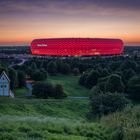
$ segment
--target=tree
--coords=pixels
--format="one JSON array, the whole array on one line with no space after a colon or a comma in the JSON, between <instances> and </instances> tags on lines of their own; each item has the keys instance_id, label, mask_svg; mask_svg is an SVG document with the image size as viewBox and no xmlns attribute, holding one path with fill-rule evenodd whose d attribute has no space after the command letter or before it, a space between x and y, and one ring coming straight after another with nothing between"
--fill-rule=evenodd
<instances>
[{"instance_id":1,"label":"tree","mask_svg":"<svg viewBox=\"0 0 140 140\"><path fill-rule=\"evenodd\" d=\"M114 71L117 70L120 66L120 62L111 62L109 66L109 68L112 70L110 71Z\"/></svg>"},{"instance_id":2,"label":"tree","mask_svg":"<svg viewBox=\"0 0 140 140\"><path fill-rule=\"evenodd\" d=\"M53 96L54 92L54 88L52 84L51 83L43 82L38 82L33 85L32 94L39 98L47 98Z\"/></svg>"},{"instance_id":3,"label":"tree","mask_svg":"<svg viewBox=\"0 0 140 140\"><path fill-rule=\"evenodd\" d=\"M38 70L37 69L37 66L35 62L34 61L31 65L31 69L34 71Z\"/></svg>"},{"instance_id":4,"label":"tree","mask_svg":"<svg viewBox=\"0 0 140 140\"><path fill-rule=\"evenodd\" d=\"M64 92L62 85L58 84L55 86L55 90L54 95L53 97L57 99L65 98L67 96Z\"/></svg>"},{"instance_id":5,"label":"tree","mask_svg":"<svg viewBox=\"0 0 140 140\"><path fill-rule=\"evenodd\" d=\"M71 70L70 65L65 63L63 63L61 69L61 73L64 74L69 74Z\"/></svg>"},{"instance_id":6,"label":"tree","mask_svg":"<svg viewBox=\"0 0 140 140\"><path fill-rule=\"evenodd\" d=\"M91 99L92 111L92 113L100 116L104 114L108 114L112 112L114 112L118 110L122 110L129 102L122 94L114 93L105 93L107 94L103 94L95 95L94 98Z\"/></svg>"},{"instance_id":7,"label":"tree","mask_svg":"<svg viewBox=\"0 0 140 140\"><path fill-rule=\"evenodd\" d=\"M75 76L79 75L80 72L78 68L74 68L72 71Z\"/></svg>"},{"instance_id":8,"label":"tree","mask_svg":"<svg viewBox=\"0 0 140 140\"><path fill-rule=\"evenodd\" d=\"M127 69L123 71L123 75L126 81L127 81L132 77L137 74L135 72L133 69Z\"/></svg>"},{"instance_id":9,"label":"tree","mask_svg":"<svg viewBox=\"0 0 140 140\"><path fill-rule=\"evenodd\" d=\"M85 86L86 85L86 81L88 76L88 73L84 73L80 76L79 83L79 84Z\"/></svg>"},{"instance_id":10,"label":"tree","mask_svg":"<svg viewBox=\"0 0 140 140\"><path fill-rule=\"evenodd\" d=\"M43 68L42 69L41 67L40 72L43 73L45 81L46 80L47 80L48 75L47 71Z\"/></svg>"},{"instance_id":11,"label":"tree","mask_svg":"<svg viewBox=\"0 0 140 140\"><path fill-rule=\"evenodd\" d=\"M99 75L98 71L94 70L92 70L87 77L86 82L86 86L87 88L91 88L96 85L99 77Z\"/></svg>"},{"instance_id":12,"label":"tree","mask_svg":"<svg viewBox=\"0 0 140 140\"><path fill-rule=\"evenodd\" d=\"M13 89L17 86L17 73L15 69L11 68L9 68L8 71L10 82L10 88Z\"/></svg>"},{"instance_id":13,"label":"tree","mask_svg":"<svg viewBox=\"0 0 140 140\"><path fill-rule=\"evenodd\" d=\"M64 63L60 61L61 62L57 62L57 68L58 72L62 73L63 74L69 74L71 70L71 68L69 64L65 63Z\"/></svg>"},{"instance_id":14,"label":"tree","mask_svg":"<svg viewBox=\"0 0 140 140\"><path fill-rule=\"evenodd\" d=\"M53 74L51 75L55 75L57 72L57 66L55 62L49 62L47 66L47 69L48 73Z\"/></svg>"},{"instance_id":15,"label":"tree","mask_svg":"<svg viewBox=\"0 0 140 140\"><path fill-rule=\"evenodd\" d=\"M130 79L128 82L128 86L127 84L128 90L127 89L128 93L132 99L134 99L139 100L140 98L140 76L134 76L131 78Z\"/></svg>"},{"instance_id":16,"label":"tree","mask_svg":"<svg viewBox=\"0 0 140 140\"><path fill-rule=\"evenodd\" d=\"M25 72L20 70L20 71L17 72L18 82L18 87L21 87L19 88L24 87L26 86L26 76Z\"/></svg>"},{"instance_id":17,"label":"tree","mask_svg":"<svg viewBox=\"0 0 140 140\"><path fill-rule=\"evenodd\" d=\"M47 77L47 73L43 72L45 71L40 71L38 70L32 74L32 79L36 81L41 81L46 80Z\"/></svg>"},{"instance_id":18,"label":"tree","mask_svg":"<svg viewBox=\"0 0 140 140\"><path fill-rule=\"evenodd\" d=\"M8 72L6 68L0 66L0 76L4 70L8 75Z\"/></svg>"},{"instance_id":19,"label":"tree","mask_svg":"<svg viewBox=\"0 0 140 140\"><path fill-rule=\"evenodd\" d=\"M99 82L98 81L97 86L99 86L100 90L104 93L106 92L105 89L106 82Z\"/></svg>"},{"instance_id":20,"label":"tree","mask_svg":"<svg viewBox=\"0 0 140 140\"><path fill-rule=\"evenodd\" d=\"M101 77L105 77L109 75L109 73L107 69L105 67L101 72Z\"/></svg>"},{"instance_id":21,"label":"tree","mask_svg":"<svg viewBox=\"0 0 140 140\"><path fill-rule=\"evenodd\" d=\"M28 68L26 70L27 75L31 77L32 78L34 72L38 71L38 70L37 66L35 62L32 62L30 67L29 65ZM27 67L27 66L26 65L26 67Z\"/></svg>"},{"instance_id":22,"label":"tree","mask_svg":"<svg viewBox=\"0 0 140 140\"><path fill-rule=\"evenodd\" d=\"M28 67L26 70L27 75L31 77L31 75L32 75L34 71L32 71L31 67Z\"/></svg>"},{"instance_id":23,"label":"tree","mask_svg":"<svg viewBox=\"0 0 140 140\"><path fill-rule=\"evenodd\" d=\"M131 69L136 70L137 64L134 62L136 61L128 60L126 61L123 63L122 63L121 67L120 65L121 70Z\"/></svg>"},{"instance_id":24,"label":"tree","mask_svg":"<svg viewBox=\"0 0 140 140\"><path fill-rule=\"evenodd\" d=\"M107 81L105 87L106 92L113 92L111 93L116 92L122 93L124 90L124 86L122 80L120 76L116 74L112 74L112 76L111 74Z\"/></svg>"},{"instance_id":25,"label":"tree","mask_svg":"<svg viewBox=\"0 0 140 140\"><path fill-rule=\"evenodd\" d=\"M137 74L140 74L140 63L138 66L137 64L136 70Z\"/></svg>"},{"instance_id":26,"label":"tree","mask_svg":"<svg viewBox=\"0 0 140 140\"><path fill-rule=\"evenodd\" d=\"M95 97L96 95L103 94L103 93L100 88L99 86L93 86L91 90L90 91L90 97L91 99Z\"/></svg>"}]
</instances>

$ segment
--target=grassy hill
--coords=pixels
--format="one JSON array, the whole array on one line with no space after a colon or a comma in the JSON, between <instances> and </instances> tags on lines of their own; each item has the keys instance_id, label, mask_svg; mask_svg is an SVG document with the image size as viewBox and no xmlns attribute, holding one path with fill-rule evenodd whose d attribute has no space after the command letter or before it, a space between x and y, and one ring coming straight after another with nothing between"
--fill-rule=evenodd
<instances>
[{"instance_id":1,"label":"grassy hill","mask_svg":"<svg viewBox=\"0 0 140 140\"><path fill-rule=\"evenodd\" d=\"M85 99L83 100L72 100L68 99L62 100L47 99L49 100L43 99L27 99L19 98L21 99L0 98L0 139L13 140L40 140L44 139L51 140L73 140L77 139L82 140L107 140L108 134L108 129L105 127L99 124L95 123L90 123L86 121L86 115L89 111L89 101Z\"/></svg>"},{"instance_id":2,"label":"grassy hill","mask_svg":"<svg viewBox=\"0 0 140 140\"><path fill-rule=\"evenodd\" d=\"M6 116L3 118L0 117L0 139L7 140L47 140L77 140L75 139L82 140L107 140L107 134L108 130L104 127L99 124L93 123L88 123L80 122L79 120L75 120L63 119L48 117L34 117L20 116L22 117L16 116Z\"/></svg>"},{"instance_id":3,"label":"grassy hill","mask_svg":"<svg viewBox=\"0 0 140 140\"><path fill-rule=\"evenodd\" d=\"M86 117L90 109L89 103L89 99L64 99L60 100L52 99L42 99L28 98L24 96L29 91L24 88L22 89L16 89L14 92L17 97L13 99L4 97L0 97L0 140L58 140L77 140L75 139L82 140L107 140L109 134L108 128L97 123L91 123L87 122ZM78 77L74 76L56 75L58 76L49 76L48 80L54 84L62 84L66 93L70 96L88 96L88 90L78 84Z\"/></svg>"},{"instance_id":4,"label":"grassy hill","mask_svg":"<svg viewBox=\"0 0 140 140\"><path fill-rule=\"evenodd\" d=\"M55 76L50 76L48 77L48 81L52 82L54 84L61 84L64 88L65 93L69 96L88 96L89 94L89 90L82 86L78 84L79 77L78 76L68 75L59 75Z\"/></svg>"},{"instance_id":5,"label":"grassy hill","mask_svg":"<svg viewBox=\"0 0 140 140\"><path fill-rule=\"evenodd\" d=\"M89 99L46 99L42 99L28 98L24 96L29 91L25 88L21 89L16 89L14 92L17 97L13 99L5 97L0 97L0 140L78 140L122 140L121 137L123 137L123 140L139 140L140 136L140 110L140 105L137 104L133 106L127 107L124 111L115 113L105 116L103 116L100 120L98 119L91 122L88 121L86 116L90 111L90 103ZM70 96L88 96L89 92L87 89L78 85L78 77L73 76L56 75L58 76L49 76L48 80L54 84L62 84L64 87L64 91Z\"/></svg>"},{"instance_id":6,"label":"grassy hill","mask_svg":"<svg viewBox=\"0 0 140 140\"><path fill-rule=\"evenodd\" d=\"M89 102L87 99L81 100L75 100L67 99L63 100L47 99L28 99L18 98L12 99L4 97L1 97L0 100L0 115L32 115L39 116L43 115L50 116L59 117L74 118L85 119L86 115L89 111Z\"/></svg>"},{"instance_id":7,"label":"grassy hill","mask_svg":"<svg viewBox=\"0 0 140 140\"><path fill-rule=\"evenodd\" d=\"M106 125L111 128L110 130L114 133L111 134L115 136L113 137L117 137L112 140L116 139L115 140L119 139L120 139L120 136L122 140L140 140L140 105L138 104L134 105L130 105L124 109L124 110L120 112L116 112L106 116L103 116L100 120L100 122L101 124L106 126ZM115 130L116 131L112 131L113 130L114 130L113 128L115 128Z\"/></svg>"}]
</instances>

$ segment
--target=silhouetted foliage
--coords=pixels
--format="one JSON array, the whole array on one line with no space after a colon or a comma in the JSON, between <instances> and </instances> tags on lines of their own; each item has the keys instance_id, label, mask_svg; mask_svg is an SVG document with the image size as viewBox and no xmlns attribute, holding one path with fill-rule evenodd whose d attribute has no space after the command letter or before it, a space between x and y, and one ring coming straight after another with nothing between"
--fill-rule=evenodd
<instances>
[{"instance_id":1,"label":"silhouetted foliage","mask_svg":"<svg viewBox=\"0 0 140 140\"><path fill-rule=\"evenodd\" d=\"M140 100L140 76L135 76L131 78L130 79L128 82L128 86L127 84L128 89L128 93L132 99Z\"/></svg>"},{"instance_id":2,"label":"silhouetted foliage","mask_svg":"<svg viewBox=\"0 0 140 140\"><path fill-rule=\"evenodd\" d=\"M85 86L86 86L86 80L88 76L88 73L83 73L80 78L79 80L79 84Z\"/></svg>"},{"instance_id":3,"label":"silhouetted foliage","mask_svg":"<svg viewBox=\"0 0 140 140\"><path fill-rule=\"evenodd\" d=\"M124 90L124 86L122 80L120 76L116 74L111 74L113 75L110 75L106 83L105 88L106 92L113 92L111 93L116 92L122 93Z\"/></svg>"},{"instance_id":4,"label":"silhouetted foliage","mask_svg":"<svg viewBox=\"0 0 140 140\"><path fill-rule=\"evenodd\" d=\"M26 76L25 72L20 70L20 71L17 72L18 84L18 86L19 88L27 86L26 85Z\"/></svg>"},{"instance_id":5,"label":"silhouetted foliage","mask_svg":"<svg viewBox=\"0 0 140 140\"><path fill-rule=\"evenodd\" d=\"M71 71L70 65L65 63L60 62L62 63L58 64L58 71L63 74L69 74Z\"/></svg>"},{"instance_id":6,"label":"silhouetted foliage","mask_svg":"<svg viewBox=\"0 0 140 140\"><path fill-rule=\"evenodd\" d=\"M61 99L67 97L67 96L64 92L62 85L58 84L54 87L55 89L53 96L53 97L57 99Z\"/></svg>"},{"instance_id":7,"label":"silhouetted foliage","mask_svg":"<svg viewBox=\"0 0 140 140\"><path fill-rule=\"evenodd\" d=\"M55 75L57 72L57 66L55 62L49 62L47 66L47 70L49 74Z\"/></svg>"},{"instance_id":8,"label":"silhouetted foliage","mask_svg":"<svg viewBox=\"0 0 140 140\"><path fill-rule=\"evenodd\" d=\"M117 110L121 110L129 103L128 101L122 94L114 93L108 93L104 94L100 94L92 96L91 102L92 108L92 113L97 115L102 116L104 114L108 114L112 112L119 111Z\"/></svg>"},{"instance_id":9,"label":"silhouetted foliage","mask_svg":"<svg viewBox=\"0 0 140 140\"><path fill-rule=\"evenodd\" d=\"M38 82L33 85L32 94L39 98L47 98L51 96L53 96L54 92L54 89L52 84L51 83L43 82Z\"/></svg>"},{"instance_id":10,"label":"silhouetted foliage","mask_svg":"<svg viewBox=\"0 0 140 140\"><path fill-rule=\"evenodd\" d=\"M17 81L18 83L17 78L17 73L15 69L11 68L8 69L8 74L10 81L10 88L13 89L17 86Z\"/></svg>"},{"instance_id":11,"label":"silhouetted foliage","mask_svg":"<svg viewBox=\"0 0 140 140\"><path fill-rule=\"evenodd\" d=\"M34 61L31 65L31 69L34 71L38 70L37 69L37 66L35 62Z\"/></svg>"},{"instance_id":12,"label":"silhouetted foliage","mask_svg":"<svg viewBox=\"0 0 140 140\"><path fill-rule=\"evenodd\" d=\"M92 70L87 77L86 82L86 87L91 88L96 85L99 77L99 75L98 71L94 70Z\"/></svg>"},{"instance_id":13,"label":"silhouetted foliage","mask_svg":"<svg viewBox=\"0 0 140 140\"><path fill-rule=\"evenodd\" d=\"M51 97L52 98L61 99L67 97L67 96L64 92L63 87L59 84L58 84L55 86L54 87L51 83L45 82L38 82L33 85L32 94L36 96L34 97L41 98L47 98Z\"/></svg>"},{"instance_id":14,"label":"silhouetted foliage","mask_svg":"<svg viewBox=\"0 0 140 140\"><path fill-rule=\"evenodd\" d=\"M38 70L32 74L32 79L36 81L40 81L48 79L47 78L47 73L44 71L40 71Z\"/></svg>"},{"instance_id":15,"label":"silhouetted foliage","mask_svg":"<svg viewBox=\"0 0 140 140\"><path fill-rule=\"evenodd\" d=\"M77 76L81 73L80 72L78 68L74 68L72 71L72 73L76 76Z\"/></svg>"},{"instance_id":16,"label":"silhouetted foliage","mask_svg":"<svg viewBox=\"0 0 140 140\"><path fill-rule=\"evenodd\" d=\"M136 70L137 65L135 61L129 60L127 62L126 60L123 64L122 62L122 65L120 66L121 70L131 69L130 68L134 70Z\"/></svg>"}]
</instances>

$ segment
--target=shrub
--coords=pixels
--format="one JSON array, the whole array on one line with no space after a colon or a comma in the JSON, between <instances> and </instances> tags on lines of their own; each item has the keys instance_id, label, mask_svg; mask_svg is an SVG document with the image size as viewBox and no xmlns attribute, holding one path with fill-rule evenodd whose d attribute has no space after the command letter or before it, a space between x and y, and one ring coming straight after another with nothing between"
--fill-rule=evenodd
<instances>
[{"instance_id":1,"label":"shrub","mask_svg":"<svg viewBox=\"0 0 140 140\"><path fill-rule=\"evenodd\" d=\"M65 94L62 86L58 84L55 86L54 87L51 83L43 82L38 82L34 84L33 87L32 94L39 98L44 98L53 97L57 99L59 99L67 97L67 95Z\"/></svg>"},{"instance_id":2,"label":"shrub","mask_svg":"<svg viewBox=\"0 0 140 140\"><path fill-rule=\"evenodd\" d=\"M95 95L91 100L92 110L93 114L95 114L101 116L102 114L106 114L117 111L117 110L121 110L125 107L128 102L128 101L123 95L116 93L105 93L107 94L103 94Z\"/></svg>"},{"instance_id":3,"label":"shrub","mask_svg":"<svg viewBox=\"0 0 140 140\"><path fill-rule=\"evenodd\" d=\"M55 86L54 98L58 99L65 98L67 96L64 92L62 85L58 84Z\"/></svg>"},{"instance_id":4,"label":"shrub","mask_svg":"<svg viewBox=\"0 0 140 140\"><path fill-rule=\"evenodd\" d=\"M54 90L53 85L51 83L43 82L38 82L33 85L32 94L39 98L48 98L49 96L53 96Z\"/></svg>"},{"instance_id":5,"label":"shrub","mask_svg":"<svg viewBox=\"0 0 140 140\"><path fill-rule=\"evenodd\" d=\"M100 88L99 86L95 86L91 88L93 89L90 90L90 97L91 99L95 97L94 96L98 95L103 93Z\"/></svg>"}]
</instances>

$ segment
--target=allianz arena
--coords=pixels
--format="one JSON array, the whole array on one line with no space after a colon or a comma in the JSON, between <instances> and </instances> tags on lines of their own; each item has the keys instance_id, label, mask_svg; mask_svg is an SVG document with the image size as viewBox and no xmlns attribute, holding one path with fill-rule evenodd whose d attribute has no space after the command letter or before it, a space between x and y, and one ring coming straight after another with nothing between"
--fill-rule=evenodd
<instances>
[{"instance_id":1,"label":"allianz arena","mask_svg":"<svg viewBox=\"0 0 140 140\"><path fill-rule=\"evenodd\" d=\"M52 38L50 39L36 39L32 41L31 46L31 51L33 55L39 55L58 56L88 56L105 55L119 55L123 53L124 49L123 41L119 39L108 39L102 38L104 39L98 38Z\"/></svg>"}]
</instances>

